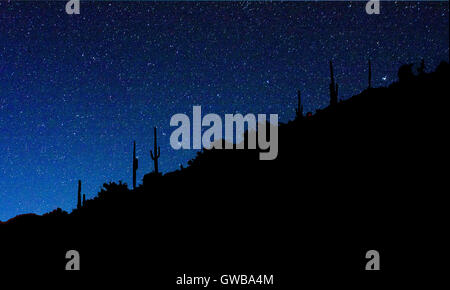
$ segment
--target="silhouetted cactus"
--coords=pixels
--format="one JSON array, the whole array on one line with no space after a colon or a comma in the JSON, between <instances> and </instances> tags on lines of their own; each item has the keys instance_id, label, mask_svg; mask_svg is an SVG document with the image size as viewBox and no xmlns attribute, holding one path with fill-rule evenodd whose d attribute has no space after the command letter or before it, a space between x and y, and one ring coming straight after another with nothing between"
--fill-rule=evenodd
<instances>
[{"instance_id":1,"label":"silhouetted cactus","mask_svg":"<svg viewBox=\"0 0 450 290\"><path fill-rule=\"evenodd\" d=\"M136 143L134 140L133 151L133 189L137 188L136 187L136 172L138 168L138 159L136 157Z\"/></svg>"},{"instance_id":2,"label":"silhouetted cactus","mask_svg":"<svg viewBox=\"0 0 450 290\"><path fill-rule=\"evenodd\" d=\"M334 76L334 74L332 62L330 59L330 73L331 81L329 86L330 92L330 106L333 106L337 104L338 100L338 85L339 84L335 83Z\"/></svg>"},{"instance_id":3,"label":"silhouetted cactus","mask_svg":"<svg viewBox=\"0 0 450 290\"><path fill-rule=\"evenodd\" d=\"M368 65L368 88L369 88L373 87L371 85L372 74L371 69L371 62L369 58Z\"/></svg>"},{"instance_id":4,"label":"silhouetted cactus","mask_svg":"<svg viewBox=\"0 0 450 290\"><path fill-rule=\"evenodd\" d=\"M81 202L81 180L79 180L78 183L78 189L77 204L77 209L80 209L82 205Z\"/></svg>"},{"instance_id":5,"label":"silhouetted cactus","mask_svg":"<svg viewBox=\"0 0 450 290\"><path fill-rule=\"evenodd\" d=\"M82 204L83 208L86 204L86 198L85 194L83 194L83 199Z\"/></svg>"},{"instance_id":6,"label":"silhouetted cactus","mask_svg":"<svg viewBox=\"0 0 450 290\"><path fill-rule=\"evenodd\" d=\"M421 62L420 67L418 69L418 73L420 74L424 74L425 72L425 66L424 59L422 59Z\"/></svg>"},{"instance_id":7,"label":"silhouetted cactus","mask_svg":"<svg viewBox=\"0 0 450 290\"><path fill-rule=\"evenodd\" d=\"M303 118L303 106L301 100L301 92L302 91L298 90L298 106L296 110L296 117L299 118Z\"/></svg>"},{"instance_id":8,"label":"silhouetted cactus","mask_svg":"<svg viewBox=\"0 0 450 290\"><path fill-rule=\"evenodd\" d=\"M154 166L155 174L159 174L158 167L158 160L160 156L160 148L161 147L157 146L157 138L156 127L154 127L154 152L155 152L154 156L152 150L150 150L151 159L154 161Z\"/></svg>"}]
</instances>

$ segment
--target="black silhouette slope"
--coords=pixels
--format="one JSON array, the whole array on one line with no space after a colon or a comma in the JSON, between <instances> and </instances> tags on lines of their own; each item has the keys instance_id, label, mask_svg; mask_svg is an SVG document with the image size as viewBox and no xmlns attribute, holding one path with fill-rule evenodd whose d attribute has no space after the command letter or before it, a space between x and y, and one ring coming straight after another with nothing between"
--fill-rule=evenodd
<instances>
[{"instance_id":1,"label":"black silhouette slope","mask_svg":"<svg viewBox=\"0 0 450 290\"><path fill-rule=\"evenodd\" d=\"M21 268L31 260L40 262L40 269L64 270L66 250L76 249L81 253L83 270L106 271L150 275L154 284L164 288L175 287L175 276L187 272L229 273L254 272L274 274L281 289L297 284L298 272L304 273L303 279L331 285L339 280L316 280L325 274L338 279L352 278L356 272L364 277L365 251L377 249L385 262L383 277L409 273L424 268L433 272L432 253L423 251L441 230L443 211L438 186L444 178L439 167L444 153L444 129L448 121L447 109L449 65L443 61L434 72L412 74L412 66L403 66L399 71L399 81L386 88L369 88L358 95L335 104L306 117L300 116L288 123L279 125L279 155L275 161L259 161L257 150L204 150L183 169L163 175L150 173L136 190L129 190L126 184L107 183L97 196L69 214L60 210L45 215L18 219L0 225L4 247L7 270Z\"/></svg>"}]
</instances>

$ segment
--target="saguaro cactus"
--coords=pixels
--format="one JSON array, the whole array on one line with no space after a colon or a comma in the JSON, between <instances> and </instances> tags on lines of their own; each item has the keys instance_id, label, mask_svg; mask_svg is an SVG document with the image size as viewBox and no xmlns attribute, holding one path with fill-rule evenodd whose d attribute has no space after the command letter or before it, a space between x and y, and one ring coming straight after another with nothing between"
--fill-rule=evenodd
<instances>
[{"instance_id":1,"label":"saguaro cactus","mask_svg":"<svg viewBox=\"0 0 450 290\"><path fill-rule=\"evenodd\" d=\"M138 159L136 157L136 143L134 140L133 151L133 189L137 188L136 187L136 172L138 168Z\"/></svg>"},{"instance_id":2,"label":"saguaro cactus","mask_svg":"<svg viewBox=\"0 0 450 290\"><path fill-rule=\"evenodd\" d=\"M418 69L418 73L420 74L424 74L425 72L425 66L424 59L421 59L421 63L419 68Z\"/></svg>"},{"instance_id":3,"label":"saguaro cactus","mask_svg":"<svg viewBox=\"0 0 450 290\"><path fill-rule=\"evenodd\" d=\"M83 201L82 206L84 207L86 204L86 197L84 193L83 196Z\"/></svg>"},{"instance_id":4,"label":"saguaro cactus","mask_svg":"<svg viewBox=\"0 0 450 290\"><path fill-rule=\"evenodd\" d=\"M157 146L157 138L156 127L154 127L154 153L155 153L154 155L151 149L150 152L151 158L154 162L154 169L156 174L159 174L158 167L158 160L160 156L160 148L161 147Z\"/></svg>"},{"instance_id":5,"label":"saguaro cactus","mask_svg":"<svg viewBox=\"0 0 450 290\"><path fill-rule=\"evenodd\" d=\"M299 118L303 118L303 106L301 100L301 92L302 91L298 90L298 106L296 110L296 117Z\"/></svg>"},{"instance_id":6,"label":"saguaro cactus","mask_svg":"<svg viewBox=\"0 0 450 290\"><path fill-rule=\"evenodd\" d=\"M339 84L335 83L334 76L334 74L332 62L330 59L330 73L331 81L329 86L330 92L330 105L332 106L337 104L338 98L338 85Z\"/></svg>"},{"instance_id":7,"label":"saguaro cactus","mask_svg":"<svg viewBox=\"0 0 450 290\"><path fill-rule=\"evenodd\" d=\"M78 190L77 205L77 209L80 209L82 205L81 202L81 180L79 180L78 183Z\"/></svg>"},{"instance_id":8,"label":"saguaro cactus","mask_svg":"<svg viewBox=\"0 0 450 290\"><path fill-rule=\"evenodd\" d=\"M371 85L372 72L371 71L371 62L369 58L368 65L368 88L369 88L373 87Z\"/></svg>"}]
</instances>

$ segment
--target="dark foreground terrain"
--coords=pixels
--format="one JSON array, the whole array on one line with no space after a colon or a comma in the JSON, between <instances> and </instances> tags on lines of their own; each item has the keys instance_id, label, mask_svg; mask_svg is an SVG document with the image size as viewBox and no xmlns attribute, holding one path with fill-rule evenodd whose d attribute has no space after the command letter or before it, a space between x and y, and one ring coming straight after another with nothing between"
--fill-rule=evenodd
<instances>
[{"instance_id":1,"label":"dark foreground terrain","mask_svg":"<svg viewBox=\"0 0 450 290\"><path fill-rule=\"evenodd\" d=\"M62 272L52 278L67 278L74 283L85 283L85 278L94 278L102 286L128 285L127 289L177 289L176 277L188 274L219 279L221 274L273 274L274 288L299 289L306 283L319 288L338 285L358 289L381 285L414 285L429 274L437 275L442 271L443 235L448 229L444 216L449 204L443 202L448 175L446 171L449 77L449 64L443 63L432 73L410 73L409 67L402 67L399 72L400 81L387 88L370 88L360 94L308 116L299 116L293 121L279 126L279 155L275 161L260 161L256 150L214 150L201 152L186 168L160 176L150 173L135 191L122 184L107 184L95 199L86 201L83 207L68 214L59 210L43 216L24 215L0 225L0 273L56 270ZM73 248L80 252L81 272L63 272L66 264L65 253ZM367 250L377 250L380 254L381 271L365 271ZM207 288L230 288L214 283ZM253 289L271 288L256 284Z\"/></svg>"}]
</instances>

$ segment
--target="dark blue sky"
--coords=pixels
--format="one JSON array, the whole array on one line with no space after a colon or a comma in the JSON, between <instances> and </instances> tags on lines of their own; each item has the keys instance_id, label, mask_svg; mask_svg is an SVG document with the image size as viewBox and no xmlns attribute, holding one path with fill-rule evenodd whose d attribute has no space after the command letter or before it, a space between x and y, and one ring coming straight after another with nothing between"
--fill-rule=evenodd
<instances>
[{"instance_id":1,"label":"dark blue sky","mask_svg":"<svg viewBox=\"0 0 450 290\"><path fill-rule=\"evenodd\" d=\"M137 154L140 160L138 179L154 169L149 154L153 140L153 126L157 126L161 148L160 168L164 171L174 170L194 156L194 151L174 151L169 144L169 118L176 113L191 113L193 105L201 105L204 113L278 113L281 122L294 118L297 88L303 91L305 111L327 106L329 77L328 60L333 59L342 97L346 98L364 89L367 84L367 59L372 58L374 86L387 85L396 79L396 71L401 64L425 59L428 68L434 68L440 61L449 59L449 14L447 2L420 3L414 2L382 3L381 15L366 15L363 2L339 2L238 3L144 2L82 3L80 15L66 15L64 11L65 2L6 2L0 1L0 221L22 213L43 213L58 207L69 210L76 206L77 179L83 180L83 191L89 198L94 196L104 182L122 180L131 185L132 167L132 141L137 140Z\"/></svg>"}]
</instances>

